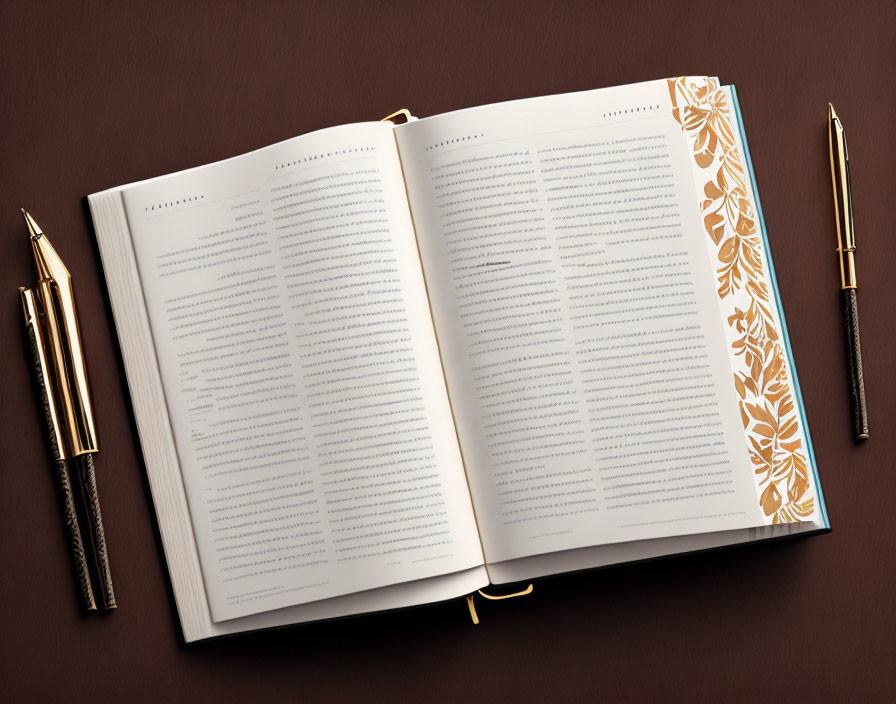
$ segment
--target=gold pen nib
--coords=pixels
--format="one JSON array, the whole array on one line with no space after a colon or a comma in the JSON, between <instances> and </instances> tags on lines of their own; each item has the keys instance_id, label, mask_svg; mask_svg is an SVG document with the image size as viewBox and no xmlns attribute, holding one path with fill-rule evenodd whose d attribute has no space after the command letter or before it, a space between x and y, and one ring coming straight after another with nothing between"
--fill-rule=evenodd
<instances>
[{"instance_id":1,"label":"gold pen nib","mask_svg":"<svg viewBox=\"0 0 896 704\"><path fill-rule=\"evenodd\" d=\"M836 119L839 119L833 106L830 102L829 105L829 119L832 121Z\"/></svg>"},{"instance_id":2,"label":"gold pen nib","mask_svg":"<svg viewBox=\"0 0 896 704\"><path fill-rule=\"evenodd\" d=\"M43 233L40 227L29 213L22 208L21 211L25 220L27 228L28 228L30 237L33 239L38 239Z\"/></svg>"},{"instance_id":3,"label":"gold pen nib","mask_svg":"<svg viewBox=\"0 0 896 704\"><path fill-rule=\"evenodd\" d=\"M22 209L23 214L29 234L38 274L39 280L53 282L58 284L69 279L70 273L42 230L30 214ZM49 301L43 301L45 305Z\"/></svg>"}]
</instances>

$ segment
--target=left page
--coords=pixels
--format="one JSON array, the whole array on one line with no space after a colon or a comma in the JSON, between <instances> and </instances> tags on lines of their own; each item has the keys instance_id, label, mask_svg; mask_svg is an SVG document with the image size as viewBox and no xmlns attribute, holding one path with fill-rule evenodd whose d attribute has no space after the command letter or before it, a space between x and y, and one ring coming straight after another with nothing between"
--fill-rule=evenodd
<instances>
[{"instance_id":1,"label":"left page","mask_svg":"<svg viewBox=\"0 0 896 704\"><path fill-rule=\"evenodd\" d=\"M483 559L441 369L392 129L388 123L366 123L321 131L223 162L128 187L122 192L213 621L218 621L481 566Z\"/></svg>"}]
</instances>

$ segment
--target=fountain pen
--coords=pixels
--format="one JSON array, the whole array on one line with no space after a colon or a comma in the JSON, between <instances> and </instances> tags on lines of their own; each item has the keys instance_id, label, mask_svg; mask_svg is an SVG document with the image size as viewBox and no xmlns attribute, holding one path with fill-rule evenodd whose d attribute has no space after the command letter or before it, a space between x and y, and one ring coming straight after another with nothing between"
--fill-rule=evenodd
<instances>
[{"instance_id":1,"label":"fountain pen","mask_svg":"<svg viewBox=\"0 0 896 704\"><path fill-rule=\"evenodd\" d=\"M835 208L842 297L846 332L849 382L854 434L857 441L869 438L868 416L865 395L857 302L856 246L849 167L849 160L845 132L833 106L829 102L829 144L832 179Z\"/></svg>"},{"instance_id":2,"label":"fountain pen","mask_svg":"<svg viewBox=\"0 0 896 704\"><path fill-rule=\"evenodd\" d=\"M88 612L96 609L90 571L98 580L103 609L113 609L117 606L113 587L99 500L93 454L98 452L93 412L70 273L41 229L28 212L22 210L31 243L38 274L38 285L33 289L19 288L33 365L39 389L62 499L64 516L83 606Z\"/></svg>"}]
</instances>

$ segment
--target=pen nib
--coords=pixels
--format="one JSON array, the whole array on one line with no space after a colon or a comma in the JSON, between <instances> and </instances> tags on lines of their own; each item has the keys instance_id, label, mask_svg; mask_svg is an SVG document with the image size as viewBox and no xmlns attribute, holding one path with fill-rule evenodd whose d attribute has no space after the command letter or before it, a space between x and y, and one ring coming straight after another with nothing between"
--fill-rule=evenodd
<instances>
[{"instance_id":1,"label":"pen nib","mask_svg":"<svg viewBox=\"0 0 896 704\"><path fill-rule=\"evenodd\" d=\"M829 120L834 121L832 120L839 119L833 106L830 102L829 104Z\"/></svg>"},{"instance_id":2,"label":"pen nib","mask_svg":"<svg viewBox=\"0 0 896 704\"><path fill-rule=\"evenodd\" d=\"M24 218L31 238L34 239L38 239L43 234L40 227L29 213L23 209L21 209Z\"/></svg>"}]
</instances>

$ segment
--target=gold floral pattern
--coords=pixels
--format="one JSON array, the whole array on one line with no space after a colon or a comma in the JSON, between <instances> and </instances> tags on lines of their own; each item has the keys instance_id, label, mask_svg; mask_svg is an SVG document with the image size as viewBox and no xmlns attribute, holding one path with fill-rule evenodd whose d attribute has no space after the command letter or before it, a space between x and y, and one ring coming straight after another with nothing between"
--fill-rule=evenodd
<instances>
[{"instance_id":1,"label":"gold floral pattern","mask_svg":"<svg viewBox=\"0 0 896 704\"><path fill-rule=\"evenodd\" d=\"M713 78L681 77L667 80L675 118L688 138L705 198L701 204L704 228L712 243L717 261L717 291L730 329L728 337L739 367L733 374L762 511L771 523L795 522L810 519L815 507L814 493L809 478L802 431L783 347L769 293L769 283L763 261L763 244L748 187L744 164L732 125L728 94Z\"/></svg>"}]
</instances>

